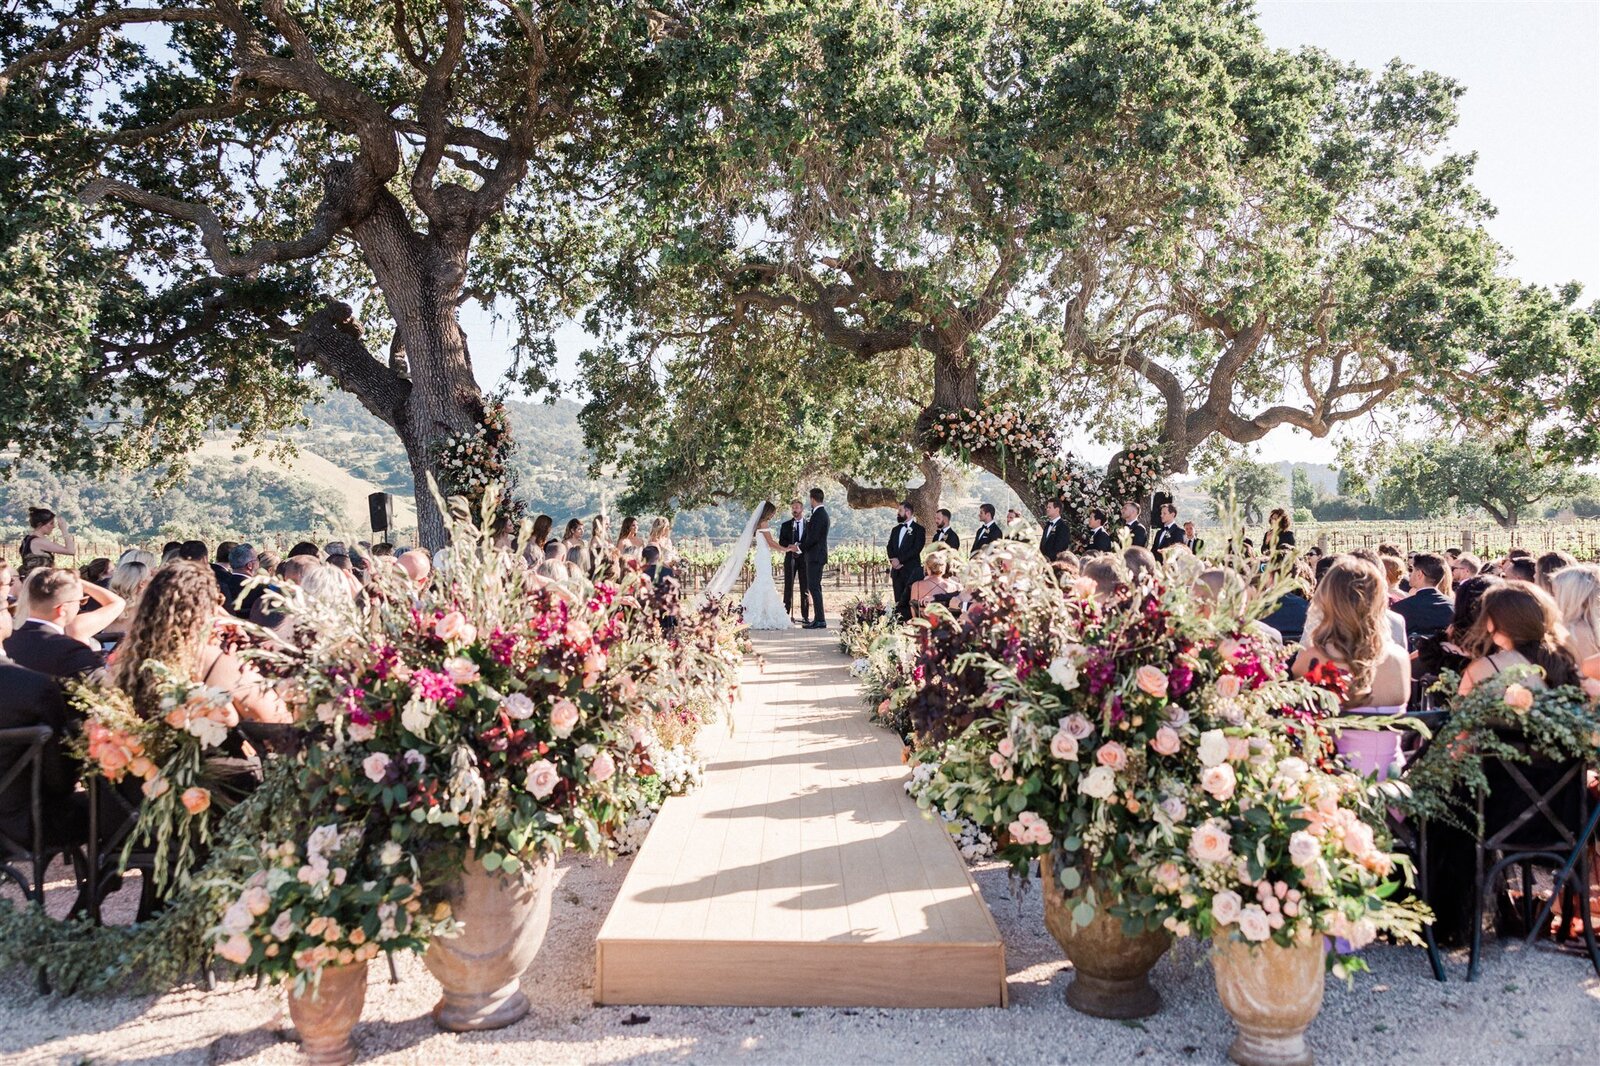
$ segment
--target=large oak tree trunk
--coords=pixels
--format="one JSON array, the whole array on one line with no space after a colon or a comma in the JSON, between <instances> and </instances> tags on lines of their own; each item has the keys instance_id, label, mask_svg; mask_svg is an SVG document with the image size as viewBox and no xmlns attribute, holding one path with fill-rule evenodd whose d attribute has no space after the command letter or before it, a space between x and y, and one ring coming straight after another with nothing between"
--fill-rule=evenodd
<instances>
[{"instance_id":1,"label":"large oak tree trunk","mask_svg":"<svg viewBox=\"0 0 1600 1066\"><path fill-rule=\"evenodd\" d=\"M937 447L939 442L932 437L931 430L941 414L967 409L980 410L983 405L976 366L961 349L934 351L933 400L923 412L917 426L919 438L930 447ZM1015 457L1008 457L993 449L982 449L965 456L967 461L999 478L1016 493L1025 508L1037 516L1042 515L1044 503L1023 464Z\"/></svg>"}]
</instances>

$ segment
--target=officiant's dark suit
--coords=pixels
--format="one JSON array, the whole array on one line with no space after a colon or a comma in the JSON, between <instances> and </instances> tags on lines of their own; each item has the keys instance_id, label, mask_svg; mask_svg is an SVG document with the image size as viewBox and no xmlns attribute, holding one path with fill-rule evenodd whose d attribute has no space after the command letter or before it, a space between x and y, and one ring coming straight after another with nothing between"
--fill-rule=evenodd
<instances>
[{"instance_id":1,"label":"officiant's dark suit","mask_svg":"<svg viewBox=\"0 0 1600 1066\"><path fill-rule=\"evenodd\" d=\"M810 594L812 609L812 619L806 628L819 629L827 628L822 589L823 573L828 557L829 516L823 504L821 490L813 489L810 496L813 506L802 530L799 545L804 564L805 582Z\"/></svg>"},{"instance_id":2,"label":"officiant's dark suit","mask_svg":"<svg viewBox=\"0 0 1600 1066\"><path fill-rule=\"evenodd\" d=\"M908 621L911 617L910 602L910 590L912 585L924 576L921 560L926 541L925 528L908 516L905 521L898 523L891 529L886 548L889 560L900 562L900 567L891 569L892 586L894 591L897 614L901 621Z\"/></svg>"},{"instance_id":3,"label":"officiant's dark suit","mask_svg":"<svg viewBox=\"0 0 1600 1066\"><path fill-rule=\"evenodd\" d=\"M783 601L786 612L793 616L793 599L797 585L800 598L800 617L802 622L808 622L810 615L810 598L804 571L804 556L800 553L785 553L783 560ZM780 524L778 539L780 548L798 544L802 533L804 520L791 517Z\"/></svg>"}]
</instances>

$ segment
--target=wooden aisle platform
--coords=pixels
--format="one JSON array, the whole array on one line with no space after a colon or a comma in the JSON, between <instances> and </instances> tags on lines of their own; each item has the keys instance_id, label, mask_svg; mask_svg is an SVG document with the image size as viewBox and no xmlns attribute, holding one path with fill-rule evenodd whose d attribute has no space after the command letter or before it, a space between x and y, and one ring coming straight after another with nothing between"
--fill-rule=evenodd
<instances>
[{"instance_id":1,"label":"wooden aisle platform","mask_svg":"<svg viewBox=\"0 0 1600 1066\"><path fill-rule=\"evenodd\" d=\"M856 685L830 631L755 634L767 670L747 664L732 735L714 743L703 789L665 802L597 939L597 1003L805 1006L976 1007L1004 1005L1006 972L1001 937L948 833L920 813L904 791L899 738L867 723Z\"/></svg>"}]
</instances>

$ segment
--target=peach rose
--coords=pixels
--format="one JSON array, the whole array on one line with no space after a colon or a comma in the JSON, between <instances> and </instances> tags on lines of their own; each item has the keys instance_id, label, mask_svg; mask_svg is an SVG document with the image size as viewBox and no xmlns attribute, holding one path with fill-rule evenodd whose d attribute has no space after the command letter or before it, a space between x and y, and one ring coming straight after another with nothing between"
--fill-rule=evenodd
<instances>
[{"instance_id":1,"label":"peach rose","mask_svg":"<svg viewBox=\"0 0 1600 1066\"><path fill-rule=\"evenodd\" d=\"M242 965L250 959L251 947L249 942L244 936L236 934L218 944L216 948L217 954L236 965Z\"/></svg>"},{"instance_id":2,"label":"peach rose","mask_svg":"<svg viewBox=\"0 0 1600 1066\"><path fill-rule=\"evenodd\" d=\"M1249 738L1231 736L1227 738L1227 762L1244 762L1250 757L1251 751Z\"/></svg>"},{"instance_id":3,"label":"peach rose","mask_svg":"<svg viewBox=\"0 0 1600 1066\"><path fill-rule=\"evenodd\" d=\"M1591 701L1600 700L1600 679L1596 679L1591 677L1586 677L1582 679L1581 685L1582 689Z\"/></svg>"},{"instance_id":4,"label":"peach rose","mask_svg":"<svg viewBox=\"0 0 1600 1066\"><path fill-rule=\"evenodd\" d=\"M156 799L170 791L170 783L168 779L158 774L147 779L142 786L142 792L148 799Z\"/></svg>"},{"instance_id":5,"label":"peach rose","mask_svg":"<svg viewBox=\"0 0 1600 1066\"><path fill-rule=\"evenodd\" d=\"M548 760L539 760L529 767L525 781L526 790L537 799L547 798L552 792L559 780L559 774L555 765Z\"/></svg>"},{"instance_id":6,"label":"peach rose","mask_svg":"<svg viewBox=\"0 0 1600 1066\"><path fill-rule=\"evenodd\" d=\"M1533 691L1520 684L1512 683L1506 687L1504 694L1504 702L1513 710L1519 714L1524 715L1531 709L1534 699Z\"/></svg>"},{"instance_id":7,"label":"peach rose","mask_svg":"<svg viewBox=\"0 0 1600 1066\"><path fill-rule=\"evenodd\" d=\"M451 611L436 620L434 627L435 634L442 640L449 642L454 640L460 635L463 628L467 623L463 614L458 611Z\"/></svg>"},{"instance_id":8,"label":"peach rose","mask_svg":"<svg viewBox=\"0 0 1600 1066\"><path fill-rule=\"evenodd\" d=\"M595 756L590 765L589 775L592 782L601 783L609 779L615 774L616 768L613 757L607 751L602 751Z\"/></svg>"},{"instance_id":9,"label":"peach rose","mask_svg":"<svg viewBox=\"0 0 1600 1066\"><path fill-rule=\"evenodd\" d=\"M1242 906L1242 899L1238 893L1230 890L1215 893L1212 900L1212 912L1214 920L1220 925L1229 925L1238 920Z\"/></svg>"},{"instance_id":10,"label":"peach rose","mask_svg":"<svg viewBox=\"0 0 1600 1066\"><path fill-rule=\"evenodd\" d=\"M1135 679L1137 687L1147 695L1157 698L1165 698L1168 690L1168 678L1160 669L1150 665L1143 665L1137 670Z\"/></svg>"},{"instance_id":11,"label":"peach rose","mask_svg":"<svg viewBox=\"0 0 1600 1066\"><path fill-rule=\"evenodd\" d=\"M1218 696L1225 699L1231 699L1238 696L1242 688L1239 676L1231 674L1224 674L1217 679L1215 688Z\"/></svg>"},{"instance_id":12,"label":"peach rose","mask_svg":"<svg viewBox=\"0 0 1600 1066\"><path fill-rule=\"evenodd\" d=\"M1226 828L1225 824L1215 819L1208 819L1195 830L1190 840L1189 851L1197 859L1203 862L1219 863L1227 860L1231 854L1231 837Z\"/></svg>"},{"instance_id":13,"label":"peach rose","mask_svg":"<svg viewBox=\"0 0 1600 1066\"><path fill-rule=\"evenodd\" d=\"M480 676L479 667L468 658L460 656L453 656L446 659L443 664L445 673L457 684L467 684L477 681Z\"/></svg>"},{"instance_id":14,"label":"peach rose","mask_svg":"<svg viewBox=\"0 0 1600 1066\"><path fill-rule=\"evenodd\" d=\"M186 789L180 796L181 803L190 815L198 815L209 808L211 801L210 791L202 787L196 786Z\"/></svg>"},{"instance_id":15,"label":"peach rose","mask_svg":"<svg viewBox=\"0 0 1600 1066\"><path fill-rule=\"evenodd\" d=\"M1176 754L1180 750L1181 742L1178 732L1170 726L1161 726L1150 742L1151 748L1159 755L1168 756Z\"/></svg>"},{"instance_id":16,"label":"peach rose","mask_svg":"<svg viewBox=\"0 0 1600 1066\"><path fill-rule=\"evenodd\" d=\"M1224 763L1203 769L1201 776L1201 788L1218 801L1225 801L1233 796L1237 783L1236 775L1231 765Z\"/></svg>"},{"instance_id":17,"label":"peach rose","mask_svg":"<svg viewBox=\"0 0 1600 1066\"><path fill-rule=\"evenodd\" d=\"M1120 771L1126 768L1128 761L1126 749L1119 742L1109 741L1096 750L1096 760L1100 765L1105 766L1114 771Z\"/></svg>"},{"instance_id":18,"label":"peach rose","mask_svg":"<svg viewBox=\"0 0 1600 1066\"><path fill-rule=\"evenodd\" d=\"M1271 934L1271 924L1265 911L1259 905L1251 904L1241 909L1238 920L1240 932L1247 941L1260 942L1267 940Z\"/></svg>"},{"instance_id":19,"label":"peach rose","mask_svg":"<svg viewBox=\"0 0 1600 1066\"><path fill-rule=\"evenodd\" d=\"M565 738L570 735L578 722L580 715L577 705L569 698L562 697L552 705L550 720L552 730L557 737Z\"/></svg>"}]
</instances>

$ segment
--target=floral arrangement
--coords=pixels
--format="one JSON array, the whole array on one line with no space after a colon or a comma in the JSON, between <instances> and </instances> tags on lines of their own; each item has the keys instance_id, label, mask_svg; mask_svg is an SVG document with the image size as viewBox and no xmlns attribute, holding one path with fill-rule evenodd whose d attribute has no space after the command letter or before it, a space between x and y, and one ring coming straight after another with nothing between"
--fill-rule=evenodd
<instances>
[{"instance_id":1,"label":"floral arrangement","mask_svg":"<svg viewBox=\"0 0 1600 1066\"><path fill-rule=\"evenodd\" d=\"M510 476L509 459L515 445L510 429L507 410L502 400L495 398L486 403L480 423L466 430L446 433L433 442L432 452L440 490L446 497L459 496L466 500L470 511L475 514L489 488L507 485ZM507 513L512 514L517 510L508 493L501 492L498 498L507 504Z\"/></svg>"},{"instance_id":2,"label":"floral arrangement","mask_svg":"<svg viewBox=\"0 0 1600 1066\"><path fill-rule=\"evenodd\" d=\"M253 852L255 868L230 890L230 899L210 937L219 957L271 981L292 980L299 993L316 986L325 966L365 963L385 952L423 949L432 935L448 934L454 929L446 903L426 908L417 861L394 839L375 844L361 825L320 824L301 839L263 840Z\"/></svg>"},{"instance_id":3,"label":"floral arrangement","mask_svg":"<svg viewBox=\"0 0 1600 1066\"><path fill-rule=\"evenodd\" d=\"M82 730L71 743L87 774L98 775L138 807L138 821L123 843L123 862L136 845L149 843L155 849L154 878L158 888L187 881L210 839L213 798L229 799L219 788L213 761L239 721L228 693L189 681L157 661L148 661L140 668L157 675L162 717L147 719L138 714L127 694L113 685L76 681L68 685L72 705L85 717ZM128 787L135 778L141 782L136 794Z\"/></svg>"},{"instance_id":4,"label":"floral arrangement","mask_svg":"<svg viewBox=\"0 0 1600 1066\"><path fill-rule=\"evenodd\" d=\"M1019 550L977 587L979 603L1009 605L1002 616L963 624L961 636L947 647L924 646L947 661L946 674L961 681L962 710L947 716L932 770L917 787L920 805L963 817L1001 836L999 854L1023 872L1034 858L1049 863L1081 926L1103 907L1122 918L1129 935L1164 927L1179 934L1214 929L1218 919L1200 913L1199 889L1224 873L1189 864L1222 860L1224 836L1262 848L1262 868L1279 874L1274 847L1288 848L1306 802L1303 796L1280 797L1274 766L1305 767L1295 779L1334 789L1335 807L1353 812L1328 822L1327 876L1313 886L1287 876L1273 878L1269 891L1282 881L1305 899L1296 903L1324 931L1350 932L1334 912L1402 929L1400 910L1357 910L1394 892L1392 856L1376 860L1381 811L1356 812L1353 801L1363 782L1313 770L1327 755L1320 722L1338 709L1331 692L1289 678L1284 651L1254 634L1253 614L1271 598L1197 597L1189 581L1173 575L1152 576L1101 601L1087 580L1058 591L1038 553ZM1266 875L1252 860L1224 871L1257 886ZM1373 845L1339 853L1335 845L1346 836ZM1052 592L1017 604L1041 587ZM1227 855L1256 855L1231 847Z\"/></svg>"},{"instance_id":5,"label":"floral arrangement","mask_svg":"<svg viewBox=\"0 0 1600 1066\"><path fill-rule=\"evenodd\" d=\"M1161 451L1159 445L1147 442L1134 442L1123 447L1119 461L1105 476L1100 487L1101 498L1114 506L1126 501L1143 501L1149 496L1162 476Z\"/></svg>"},{"instance_id":6,"label":"floral arrangement","mask_svg":"<svg viewBox=\"0 0 1600 1066\"><path fill-rule=\"evenodd\" d=\"M1054 425L1014 403L1005 403L989 408L945 412L930 430L939 443L964 459L975 452L992 450L1000 456L1003 464L1014 460L1021 466L1040 499L1060 497L1069 516L1084 516L1097 502L1098 483L1087 465L1063 449Z\"/></svg>"},{"instance_id":7,"label":"floral arrangement","mask_svg":"<svg viewBox=\"0 0 1600 1066\"><path fill-rule=\"evenodd\" d=\"M859 596L845 603L839 614L838 629L840 651L855 658L859 658L880 633L880 626L884 619L892 614L890 606L881 593L875 592L868 595Z\"/></svg>"},{"instance_id":8,"label":"floral arrangement","mask_svg":"<svg viewBox=\"0 0 1600 1066\"><path fill-rule=\"evenodd\" d=\"M1475 686L1468 696L1456 698L1443 731L1407 771L1408 794L1396 804L1415 816L1450 822L1470 832L1480 832L1477 802L1491 791L1485 760L1527 764L1538 758L1560 763L1580 758L1593 764L1600 756L1600 682L1585 678L1581 685L1549 689L1526 683L1539 674L1537 666L1515 666ZM1458 689L1459 677L1447 671L1436 686L1453 694Z\"/></svg>"}]
</instances>

